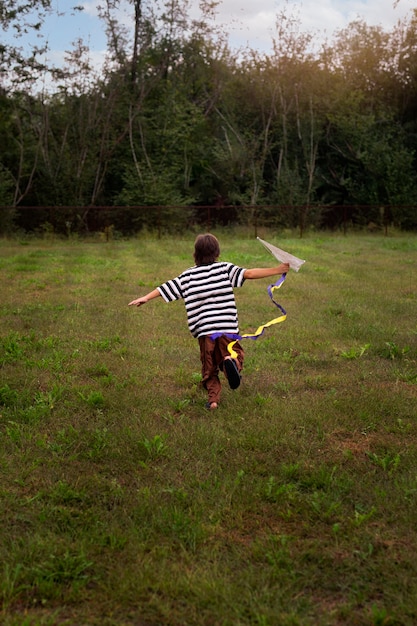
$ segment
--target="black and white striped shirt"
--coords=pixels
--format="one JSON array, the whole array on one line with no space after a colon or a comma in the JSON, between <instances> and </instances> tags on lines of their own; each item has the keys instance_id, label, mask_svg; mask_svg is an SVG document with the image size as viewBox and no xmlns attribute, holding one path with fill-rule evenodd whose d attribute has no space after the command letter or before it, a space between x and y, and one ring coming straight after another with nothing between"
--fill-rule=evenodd
<instances>
[{"instance_id":1,"label":"black and white striped shirt","mask_svg":"<svg viewBox=\"0 0 417 626\"><path fill-rule=\"evenodd\" d=\"M197 338L217 332L228 333L238 333L238 314L233 289L243 285L245 269L228 262L217 262L208 265L192 266L177 277L164 283L157 288L166 303L183 298L185 304L189 329L192 335Z\"/></svg>"}]
</instances>

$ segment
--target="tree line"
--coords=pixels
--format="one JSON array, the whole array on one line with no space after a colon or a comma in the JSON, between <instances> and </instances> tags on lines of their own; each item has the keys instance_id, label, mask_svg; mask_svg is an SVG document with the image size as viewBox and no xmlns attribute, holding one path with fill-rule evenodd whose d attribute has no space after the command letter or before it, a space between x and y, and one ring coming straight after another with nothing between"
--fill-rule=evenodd
<instances>
[{"instance_id":1,"label":"tree line","mask_svg":"<svg viewBox=\"0 0 417 626\"><path fill-rule=\"evenodd\" d=\"M417 228L417 10L388 32L358 20L317 47L313 34L300 33L298 20L284 13L277 14L271 53L231 49L225 33L215 25L216 0L203 0L199 20L189 18L188 0L131 0L132 23L128 30L117 20L119 2L108 0L100 8L107 35L107 58L99 73L91 66L88 47L80 40L67 55L65 66L54 68L41 63L42 47L25 51L17 46L0 46L2 86L0 92L0 231L19 229L32 230L49 223L51 207L56 231L84 230L102 206L107 222L124 234L161 226L180 229L191 222L207 218L207 207L211 207L210 220L226 224L259 221L277 228L338 228L371 224L412 230ZM51 9L49 0L29 1L5 0L0 15L2 30L42 28L43 11ZM49 89L39 89L39 81L49 76Z\"/></svg>"}]
</instances>

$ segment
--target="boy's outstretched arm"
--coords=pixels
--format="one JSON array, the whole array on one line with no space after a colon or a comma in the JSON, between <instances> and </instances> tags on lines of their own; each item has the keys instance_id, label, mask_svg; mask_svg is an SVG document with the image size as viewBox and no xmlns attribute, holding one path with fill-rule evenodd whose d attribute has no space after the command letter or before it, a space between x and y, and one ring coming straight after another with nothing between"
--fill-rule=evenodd
<instances>
[{"instance_id":1,"label":"boy's outstretched arm","mask_svg":"<svg viewBox=\"0 0 417 626\"><path fill-rule=\"evenodd\" d=\"M154 289L154 290L150 292L144 296L138 298L130 302L128 306L134 305L132 306L138 306L138 307L148 302L149 300L154 299L160 296L161 295L158 289Z\"/></svg>"},{"instance_id":2,"label":"boy's outstretched arm","mask_svg":"<svg viewBox=\"0 0 417 626\"><path fill-rule=\"evenodd\" d=\"M276 267L270 268L258 268L246 269L244 273L244 279L256 279L263 278L279 274L283 274L288 272L290 268L289 264L284 263Z\"/></svg>"}]
</instances>

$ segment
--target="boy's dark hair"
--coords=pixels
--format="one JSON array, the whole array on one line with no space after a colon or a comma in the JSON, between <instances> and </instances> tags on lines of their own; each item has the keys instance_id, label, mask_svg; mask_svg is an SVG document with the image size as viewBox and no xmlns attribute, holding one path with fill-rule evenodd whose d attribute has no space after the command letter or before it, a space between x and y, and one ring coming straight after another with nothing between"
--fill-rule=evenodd
<instances>
[{"instance_id":1,"label":"boy's dark hair","mask_svg":"<svg viewBox=\"0 0 417 626\"><path fill-rule=\"evenodd\" d=\"M194 254L194 258L196 265L204 265L214 263L220 255L220 248L218 240L214 235L208 233L199 235L198 235L195 241Z\"/></svg>"}]
</instances>

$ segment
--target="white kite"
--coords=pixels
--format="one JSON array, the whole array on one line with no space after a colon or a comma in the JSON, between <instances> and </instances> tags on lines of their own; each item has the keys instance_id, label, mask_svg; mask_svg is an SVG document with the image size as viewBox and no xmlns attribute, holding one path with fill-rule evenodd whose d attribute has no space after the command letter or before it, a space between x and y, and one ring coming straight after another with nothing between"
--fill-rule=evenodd
<instances>
[{"instance_id":1,"label":"white kite","mask_svg":"<svg viewBox=\"0 0 417 626\"><path fill-rule=\"evenodd\" d=\"M289 267L297 272L298 272L300 268L305 262L305 260L300 259L269 243L258 237L257 238L271 253L276 259L282 263L287 263L291 266Z\"/></svg>"},{"instance_id":2,"label":"white kite","mask_svg":"<svg viewBox=\"0 0 417 626\"><path fill-rule=\"evenodd\" d=\"M251 339L255 340L262 336L266 328L282 322L286 320L287 314L285 310L274 298L274 292L281 287L286 278L286 273L283 273L274 285L268 285L268 294L274 304L281 312L280 316L260 326L254 333L244 334L243 335L226 333L226 336L232 340L228 345L227 348L232 358L236 359L238 355L233 346L238 340L245 339ZM276 259L282 263L288 263L290 268L298 272L300 267L306 262L294 256L257 237L257 238L272 254ZM210 335L213 340L225 334L221 332Z\"/></svg>"}]
</instances>

